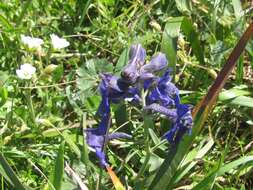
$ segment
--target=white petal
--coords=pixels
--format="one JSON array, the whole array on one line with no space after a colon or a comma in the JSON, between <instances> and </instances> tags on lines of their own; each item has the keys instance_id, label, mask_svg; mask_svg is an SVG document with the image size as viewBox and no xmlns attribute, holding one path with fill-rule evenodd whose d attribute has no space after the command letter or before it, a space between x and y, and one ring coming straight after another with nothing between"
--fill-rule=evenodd
<instances>
[{"instance_id":1,"label":"white petal","mask_svg":"<svg viewBox=\"0 0 253 190\"><path fill-rule=\"evenodd\" d=\"M16 73L18 77L18 78L22 79L26 78L25 77L23 73L19 68L17 71L16 69Z\"/></svg>"},{"instance_id":2,"label":"white petal","mask_svg":"<svg viewBox=\"0 0 253 190\"><path fill-rule=\"evenodd\" d=\"M57 49L61 49L66 47L70 45L70 44L67 40L63 38L59 38L57 35L53 34L50 35L50 36L53 47L53 48Z\"/></svg>"},{"instance_id":3,"label":"white petal","mask_svg":"<svg viewBox=\"0 0 253 190\"><path fill-rule=\"evenodd\" d=\"M32 64L24 63L26 64L22 64L20 67L20 69L16 70L16 73L19 78L24 79L31 79L33 74L36 72L36 68L31 65Z\"/></svg>"},{"instance_id":4,"label":"white petal","mask_svg":"<svg viewBox=\"0 0 253 190\"><path fill-rule=\"evenodd\" d=\"M40 46L44 43L42 39L38 38L33 38L29 36L27 36L21 35L21 41L30 48L40 48Z\"/></svg>"}]
</instances>

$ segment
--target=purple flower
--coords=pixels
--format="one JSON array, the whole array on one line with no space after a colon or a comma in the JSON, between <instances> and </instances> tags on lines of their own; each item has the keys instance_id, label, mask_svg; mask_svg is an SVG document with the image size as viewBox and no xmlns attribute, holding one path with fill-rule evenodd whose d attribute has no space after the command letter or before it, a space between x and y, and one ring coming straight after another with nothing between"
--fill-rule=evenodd
<instances>
[{"instance_id":1,"label":"purple flower","mask_svg":"<svg viewBox=\"0 0 253 190\"><path fill-rule=\"evenodd\" d=\"M90 147L94 148L96 152L96 156L99 158L101 166L104 167L108 165L104 151L104 146L106 141L119 138L130 138L131 136L124 133L117 133L109 134L107 137L106 134L110 125L111 120L110 113L110 106L111 102L116 103L128 96L133 98L138 99L138 94L137 96L138 91L134 90L134 88L129 88L129 85L125 81L118 77L114 76L110 74L101 74L102 79L99 86L99 89L102 99L97 112L98 115L102 117L98 127L93 129L87 129L86 131L87 139L87 143Z\"/></svg>"},{"instance_id":2,"label":"purple flower","mask_svg":"<svg viewBox=\"0 0 253 190\"><path fill-rule=\"evenodd\" d=\"M166 58L165 54L161 53L156 54L158 55L152 57L151 61L147 64L142 66L140 69L140 78L143 80L145 80L156 77L153 74L153 73L161 70L167 67L168 63L167 59Z\"/></svg>"},{"instance_id":3,"label":"purple flower","mask_svg":"<svg viewBox=\"0 0 253 190\"><path fill-rule=\"evenodd\" d=\"M191 106L183 104L180 104L179 90L171 81L170 74L171 70L167 70L163 76L158 79L156 84L149 94L147 98L147 105L144 109L159 113L165 115L173 123L172 128L163 136L172 144L177 143L187 131L190 132L192 127L193 123L191 112Z\"/></svg>"},{"instance_id":4,"label":"purple flower","mask_svg":"<svg viewBox=\"0 0 253 190\"><path fill-rule=\"evenodd\" d=\"M173 144L178 143L186 132L191 133L191 129L193 124L193 121L191 113L191 106L183 104L179 104L178 106L177 104L177 113L178 117L176 122L175 122L170 130L164 134L163 138L167 139L171 144Z\"/></svg>"},{"instance_id":5,"label":"purple flower","mask_svg":"<svg viewBox=\"0 0 253 190\"><path fill-rule=\"evenodd\" d=\"M130 49L129 57L129 61L128 63L123 69L121 73L121 75L122 79L131 84L134 84L139 76L139 71L141 67L144 63L145 62L146 52L144 48L139 44L135 45L132 45Z\"/></svg>"},{"instance_id":6,"label":"purple flower","mask_svg":"<svg viewBox=\"0 0 253 190\"><path fill-rule=\"evenodd\" d=\"M137 87L129 87L125 95L124 99L129 101L134 104L139 104L141 102L140 91Z\"/></svg>"},{"instance_id":7,"label":"purple flower","mask_svg":"<svg viewBox=\"0 0 253 190\"><path fill-rule=\"evenodd\" d=\"M158 113L165 115L167 118L174 122L177 120L178 116L177 110L175 109L169 109L165 107L155 103L152 104L145 107L144 106L144 110L148 110Z\"/></svg>"},{"instance_id":8,"label":"purple flower","mask_svg":"<svg viewBox=\"0 0 253 190\"><path fill-rule=\"evenodd\" d=\"M115 102L114 103L119 101L123 98L125 94L125 90L129 89L128 88L128 85L123 80L118 77L114 76L110 74L101 74L101 77L102 79L100 83L99 88L102 99L98 109L97 114L101 116L104 114L108 114L110 111L110 103L113 102Z\"/></svg>"},{"instance_id":9,"label":"purple flower","mask_svg":"<svg viewBox=\"0 0 253 190\"><path fill-rule=\"evenodd\" d=\"M177 87L171 82L171 78L170 75L171 69L167 70L163 76L159 79L158 80L156 87L150 92L148 98L147 96L147 100L148 104L157 103L165 107L173 106L179 103L180 101L179 95L179 91Z\"/></svg>"},{"instance_id":10,"label":"purple flower","mask_svg":"<svg viewBox=\"0 0 253 190\"><path fill-rule=\"evenodd\" d=\"M131 138L131 136L127 134L123 133L115 133L109 134L106 138L106 133L104 133L104 131L100 129L100 125L98 128L90 128L86 130L86 136L87 144L95 150L96 154L96 156L99 158L100 164L103 168L104 167L108 166L108 163L107 163L105 154L104 149L104 145L106 142L106 141L115 139L124 138Z\"/></svg>"},{"instance_id":11,"label":"purple flower","mask_svg":"<svg viewBox=\"0 0 253 190\"><path fill-rule=\"evenodd\" d=\"M143 109L143 111L162 114L172 122L172 128L164 134L163 138L166 138L172 145L178 142L186 132L190 132L193 124L191 113L191 109L189 105L180 104L179 90L171 81L172 79L170 75L171 71L169 68L161 77L156 76L155 73L166 68L168 64L165 54L159 53L151 58L150 62L144 66L146 54L145 49L139 44L131 46L129 54L129 62L122 70L120 78L111 74L101 74L102 79L99 86L99 90L102 98L97 113L102 118L97 128L91 128L86 130L87 138L87 144L94 149L102 167L108 166L104 150L106 142L113 139L122 138L130 138L131 136L124 133L119 133L107 134L109 130L107 129L111 126L110 107L111 103L118 103L122 100L129 100L133 103L140 105L142 100L141 95L142 90L148 91L148 95L146 97L146 105Z\"/></svg>"}]
</instances>

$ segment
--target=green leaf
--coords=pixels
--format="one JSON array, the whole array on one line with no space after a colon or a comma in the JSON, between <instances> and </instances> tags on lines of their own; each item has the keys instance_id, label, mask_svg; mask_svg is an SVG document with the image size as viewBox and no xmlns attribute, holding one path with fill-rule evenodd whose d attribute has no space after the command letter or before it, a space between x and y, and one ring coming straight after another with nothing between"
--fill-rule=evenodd
<instances>
[{"instance_id":1,"label":"green leaf","mask_svg":"<svg viewBox=\"0 0 253 190\"><path fill-rule=\"evenodd\" d=\"M2 87L8 79L9 77L8 73L3 71L0 71L0 87Z\"/></svg>"},{"instance_id":2,"label":"green leaf","mask_svg":"<svg viewBox=\"0 0 253 190\"><path fill-rule=\"evenodd\" d=\"M202 147L201 147L199 151L196 151L196 149L194 149L190 152L189 152L181 166L181 167L176 173L173 180L172 180L171 184L179 182L198 162L199 161L193 161L202 158L212 147L214 143L215 142L211 139L208 139L207 143ZM169 184L168 189L172 188ZM206 139L205 140L206 142Z\"/></svg>"},{"instance_id":3,"label":"green leaf","mask_svg":"<svg viewBox=\"0 0 253 190\"><path fill-rule=\"evenodd\" d=\"M4 105L7 100L8 96L8 92L6 88L4 87L0 87L0 98L1 96L0 103L0 107Z\"/></svg>"},{"instance_id":4,"label":"green leaf","mask_svg":"<svg viewBox=\"0 0 253 190\"><path fill-rule=\"evenodd\" d=\"M75 2L77 3L77 7L80 8L78 9L82 11L80 20L78 26L78 27L82 27L81 26L86 15L89 7L91 3L91 0L88 0L83 2L81 1L80 1Z\"/></svg>"},{"instance_id":5,"label":"green leaf","mask_svg":"<svg viewBox=\"0 0 253 190\"><path fill-rule=\"evenodd\" d=\"M17 23L16 27L17 27L21 24L23 19L26 13L27 15L28 11L27 11L32 4L32 0L29 0L25 2L22 4L23 8L22 6L22 11L19 16L20 17L17 17L16 23Z\"/></svg>"},{"instance_id":6,"label":"green leaf","mask_svg":"<svg viewBox=\"0 0 253 190\"><path fill-rule=\"evenodd\" d=\"M78 76L77 79L77 86L80 91L80 98L83 104L85 102L87 98L92 96L95 93L96 87L98 84L99 78L99 74L102 73L113 72L113 66L110 62L109 64L106 59L91 59L89 60L79 68L76 70ZM70 100L71 101L73 106L78 107L77 104Z\"/></svg>"},{"instance_id":7,"label":"green leaf","mask_svg":"<svg viewBox=\"0 0 253 190\"><path fill-rule=\"evenodd\" d=\"M204 65L204 53L203 48L200 44L199 37L198 33L196 32L191 21L185 18L184 18L182 22L182 30L185 35L186 35L187 39L190 43L192 47L193 52L195 55L200 64Z\"/></svg>"},{"instance_id":8,"label":"green leaf","mask_svg":"<svg viewBox=\"0 0 253 190\"><path fill-rule=\"evenodd\" d=\"M65 143L64 141L60 144L56 160L55 162L54 175L52 182L52 185L53 183L55 189L57 190L61 190L61 186L64 172L64 149Z\"/></svg>"},{"instance_id":9,"label":"green leaf","mask_svg":"<svg viewBox=\"0 0 253 190\"><path fill-rule=\"evenodd\" d=\"M73 94L71 90L71 86L67 86L66 89L66 94L69 102L74 109L76 113L78 113L80 115L82 114L82 110L81 109L73 97Z\"/></svg>"},{"instance_id":10,"label":"green leaf","mask_svg":"<svg viewBox=\"0 0 253 190\"><path fill-rule=\"evenodd\" d=\"M63 137L66 142L73 151L77 156L79 158L81 158L81 152L77 145L73 142L72 137L69 135L67 130L65 131L63 131L62 134Z\"/></svg>"},{"instance_id":11,"label":"green leaf","mask_svg":"<svg viewBox=\"0 0 253 190\"><path fill-rule=\"evenodd\" d=\"M129 57L129 49L127 48L125 49L124 49L119 58L116 64L115 68L115 72L117 73L121 71L123 67L127 64Z\"/></svg>"},{"instance_id":12,"label":"green leaf","mask_svg":"<svg viewBox=\"0 0 253 190\"><path fill-rule=\"evenodd\" d=\"M94 63L98 60L91 59L91 60L86 61L85 66L90 76L91 75L96 75L97 74L96 71L96 65L95 67L96 63Z\"/></svg>"},{"instance_id":13,"label":"green leaf","mask_svg":"<svg viewBox=\"0 0 253 190\"><path fill-rule=\"evenodd\" d=\"M190 14L191 12L191 4L190 6L191 1L185 0L175 0L176 4L177 7L179 11L183 13L187 13Z\"/></svg>"},{"instance_id":14,"label":"green leaf","mask_svg":"<svg viewBox=\"0 0 253 190\"><path fill-rule=\"evenodd\" d=\"M115 118L117 126L118 127L122 125L128 121L128 115L127 108L125 103L121 103L119 104L114 106L115 108L114 115L115 113ZM123 132L125 128L126 129L125 131L129 130L128 129L129 124L125 124L127 125L123 128Z\"/></svg>"},{"instance_id":15,"label":"green leaf","mask_svg":"<svg viewBox=\"0 0 253 190\"><path fill-rule=\"evenodd\" d=\"M251 92L248 92L250 91L234 88L233 88L229 90L226 90L220 93L219 97L219 101L221 101L225 103L225 104L229 104L241 106L250 107L252 108L253 106L253 98L251 97L246 96L251 94Z\"/></svg>"},{"instance_id":16,"label":"green leaf","mask_svg":"<svg viewBox=\"0 0 253 190\"><path fill-rule=\"evenodd\" d=\"M14 185L9 177L2 166L1 164L0 166L0 175L4 177L5 180L13 186L14 186Z\"/></svg>"},{"instance_id":17,"label":"green leaf","mask_svg":"<svg viewBox=\"0 0 253 190\"><path fill-rule=\"evenodd\" d=\"M230 88L232 89L222 91L219 95L219 100L221 101L225 101L229 100L242 96L250 95L251 93L249 91L241 89L235 88Z\"/></svg>"},{"instance_id":18,"label":"green leaf","mask_svg":"<svg viewBox=\"0 0 253 190\"><path fill-rule=\"evenodd\" d=\"M109 62L105 59L96 59L94 63L95 63L96 70L98 74L102 73L113 72L113 68L114 68L113 64Z\"/></svg>"},{"instance_id":19,"label":"green leaf","mask_svg":"<svg viewBox=\"0 0 253 190\"><path fill-rule=\"evenodd\" d=\"M53 78L53 80L57 82L61 80L64 73L64 68L62 64L60 65L56 68L55 69L52 74Z\"/></svg>"},{"instance_id":20,"label":"green leaf","mask_svg":"<svg viewBox=\"0 0 253 190\"><path fill-rule=\"evenodd\" d=\"M158 138L153 130L154 129L149 128L148 130L152 140L153 141L155 145L160 143L160 142L159 138Z\"/></svg>"},{"instance_id":21,"label":"green leaf","mask_svg":"<svg viewBox=\"0 0 253 190\"><path fill-rule=\"evenodd\" d=\"M96 75L91 76L87 69L81 67L77 70L77 74L80 76L77 79L77 87L80 91L80 97L83 103L85 100L93 94L94 94L94 90L93 89L97 82L97 80Z\"/></svg>"},{"instance_id":22,"label":"green leaf","mask_svg":"<svg viewBox=\"0 0 253 190\"><path fill-rule=\"evenodd\" d=\"M168 58L170 67L172 67L174 72L176 71L177 51L177 39L181 31L185 34L192 47L194 53L198 61L202 64L204 64L203 49L200 45L199 37L192 24L191 21L186 18L182 17L174 17L169 19L169 20L166 24L164 30L161 45L161 51L166 54L167 58Z\"/></svg>"},{"instance_id":23,"label":"green leaf","mask_svg":"<svg viewBox=\"0 0 253 190\"><path fill-rule=\"evenodd\" d=\"M87 93L87 90L91 89L96 83L96 81L89 80L81 78L78 78L77 81L77 85L78 89L83 90L81 91L86 91Z\"/></svg>"},{"instance_id":24,"label":"green leaf","mask_svg":"<svg viewBox=\"0 0 253 190\"><path fill-rule=\"evenodd\" d=\"M166 24L164 30L161 45L161 51L166 54L167 58L168 58L170 67L174 68L173 69L174 74L176 69L177 53L177 37L179 36L180 32L181 25L183 18L184 17L177 17L170 19Z\"/></svg>"},{"instance_id":25,"label":"green leaf","mask_svg":"<svg viewBox=\"0 0 253 190\"><path fill-rule=\"evenodd\" d=\"M239 20L243 17L244 13L243 9L242 8L241 1L239 0L232 0L232 4L234 9L234 13L237 21L238 20Z\"/></svg>"},{"instance_id":26,"label":"green leaf","mask_svg":"<svg viewBox=\"0 0 253 190\"><path fill-rule=\"evenodd\" d=\"M2 15L0 15L0 24L1 22L3 26L8 30L12 30L13 28L11 24L9 23L8 19L7 19Z\"/></svg>"},{"instance_id":27,"label":"green leaf","mask_svg":"<svg viewBox=\"0 0 253 190\"><path fill-rule=\"evenodd\" d=\"M253 98L244 96L241 96L237 97L233 99L228 101L227 103L235 105L248 107L253 108Z\"/></svg>"},{"instance_id":28,"label":"green leaf","mask_svg":"<svg viewBox=\"0 0 253 190\"><path fill-rule=\"evenodd\" d=\"M153 153L151 153L149 162L148 163L149 167L150 165L149 170L149 172L152 172L159 168L164 160L164 159L161 158L157 155Z\"/></svg>"}]
</instances>

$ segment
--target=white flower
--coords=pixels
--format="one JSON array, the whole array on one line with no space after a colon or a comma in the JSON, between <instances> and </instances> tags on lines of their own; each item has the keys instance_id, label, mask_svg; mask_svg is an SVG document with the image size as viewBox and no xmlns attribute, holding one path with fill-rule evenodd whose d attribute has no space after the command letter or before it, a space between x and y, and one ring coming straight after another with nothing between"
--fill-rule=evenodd
<instances>
[{"instance_id":1,"label":"white flower","mask_svg":"<svg viewBox=\"0 0 253 190\"><path fill-rule=\"evenodd\" d=\"M42 47L40 46L44 43L42 39L38 38L35 38L28 36L21 35L21 41L30 48L34 48L38 49Z\"/></svg>"},{"instance_id":2,"label":"white flower","mask_svg":"<svg viewBox=\"0 0 253 190\"><path fill-rule=\"evenodd\" d=\"M58 37L57 35L53 34L50 35L50 36L52 44L54 49L61 49L66 47L70 45L70 44L66 39Z\"/></svg>"},{"instance_id":3,"label":"white flower","mask_svg":"<svg viewBox=\"0 0 253 190\"><path fill-rule=\"evenodd\" d=\"M36 68L31 65L32 64L24 63L26 64L22 64L20 67L20 69L17 69L16 72L17 76L21 79L31 79L33 74L36 72Z\"/></svg>"}]
</instances>

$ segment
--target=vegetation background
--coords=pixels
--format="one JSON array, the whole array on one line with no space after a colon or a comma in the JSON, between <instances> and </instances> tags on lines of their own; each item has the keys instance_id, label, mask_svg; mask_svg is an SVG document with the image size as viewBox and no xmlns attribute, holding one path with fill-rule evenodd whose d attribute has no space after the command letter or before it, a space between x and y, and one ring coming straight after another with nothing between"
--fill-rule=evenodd
<instances>
[{"instance_id":1,"label":"vegetation background","mask_svg":"<svg viewBox=\"0 0 253 190\"><path fill-rule=\"evenodd\" d=\"M117 74L127 62L129 46L133 43L141 43L146 49L149 56L158 51L165 52L174 71L174 80L180 91L183 102L195 105L206 92L214 80L229 54L247 27L252 16L253 6L250 1L230 0L146 0L99 0L95 1L89 0L28 0L24 1L14 0L1 0L0 5L0 123L1 165L0 169L2 189L20 189L24 188L45 189L75 189L82 184L90 189L115 189L107 172L100 169L95 155L87 149L82 128L96 126L98 121L95 115L100 99L97 89L100 72L111 72ZM253 189L252 171L253 163L252 154L253 120L252 73L253 43L251 40L246 47L218 100L216 107L181 164L169 185L176 189ZM130 141L112 141L107 150L108 159L114 171L124 186L130 189L146 189L166 156L169 145L159 139L168 127L163 119L157 117L149 131L152 153L147 166L139 176L138 173L147 153L143 139L143 126L135 110L124 104L113 106L114 117L112 130L126 131L135 137ZM22 44L20 38L22 34L43 39L45 43L41 54L28 52ZM33 64L37 69L36 79L29 81L23 81L17 78L16 71L20 65L27 62ZM70 41L70 46L62 51L55 52L51 49L49 36L54 33ZM71 168L82 182L68 173Z\"/></svg>"}]
</instances>

